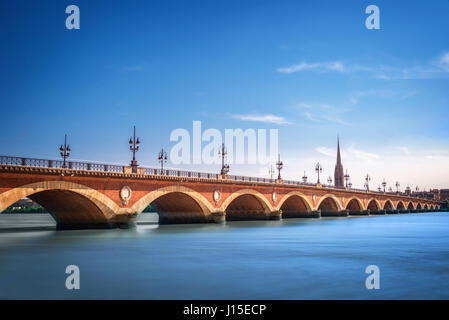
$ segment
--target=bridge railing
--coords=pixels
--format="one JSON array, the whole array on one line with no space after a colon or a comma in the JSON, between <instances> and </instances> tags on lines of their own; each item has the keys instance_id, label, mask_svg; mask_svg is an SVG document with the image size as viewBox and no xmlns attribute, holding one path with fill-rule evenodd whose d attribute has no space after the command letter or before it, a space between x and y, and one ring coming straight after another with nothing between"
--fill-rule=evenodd
<instances>
[{"instance_id":1,"label":"bridge railing","mask_svg":"<svg viewBox=\"0 0 449 320\"><path fill-rule=\"evenodd\" d=\"M64 168L64 163L60 160L51 160L31 158L4 156L0 156L0 165L8 165L34 167L45 168ZM193 178L210 179L217 180L220 174L184 170L170 169L162 169L147 167L143 167L145 175ZM66 161L66 169L102 172L124 173L127 166L115 164L94 163L78 161ZM245 182L268 183L275 183L276 179L236 175L228 175L228 180ZM283 184L290 185L315 186L315 183L292 180L283 180ZM404 192L385 192L385 194L400 196L418 197L411 194L407 194ZM346 189L343 187L338 187L324 184L323 187L337 189ZM367 192L365 189L350 188L351 191L360 192ZM374 193L384 194L384 191L370 190L369 192Z\"/></svg>"},{"instance_id":2,"label":"bridge railing","mask_svg":"<svg viewBox=\"0 0 449 320\"><path fill-rule=\"evenodd\" d=\"M0 156L0 165L12 165L32 167L51 168L64 168L64 162L60 160L51 160L31 158L14 157L4 156ZM66 161L66 168L76 170L100 171L105 172L123 172L124 168L122 165L110 164L93 163L73 161Z\"/></svg>"}]
</instances>

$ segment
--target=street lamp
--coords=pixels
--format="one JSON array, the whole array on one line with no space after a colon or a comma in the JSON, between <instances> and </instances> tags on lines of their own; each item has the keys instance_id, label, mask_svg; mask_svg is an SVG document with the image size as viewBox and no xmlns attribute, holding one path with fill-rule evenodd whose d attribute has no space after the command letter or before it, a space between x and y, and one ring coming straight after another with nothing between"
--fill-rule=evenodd
<instances>
[{"instance_id":1,"label":"street lamp","mask_svg":"<svg viewBox=\"0 0 449 320\"><path fill-rule=\"evenodd\" d=\"M345 182L345 186L348 187L348 182L350 178L350 176L347 171L347 170L346 168L346 172L344 176Z\"/></svg>"},{"instance_id":2,"label":"street lamp","mask_svg":"<svg viewBox=\"0 0 449 320\"><path fill-rule=\"evenodd\" d=\"M133 158L131 162L132 171L133 173L137 173L137 162L135 158L135 154L139 149L140 145L140 141L138 136L136 140L136 128L134 125L134 133L133 137L130 138L129 143L130 151L134 152L133 153Z\"/></svg>"},{"instance_id":3,"label":"street lamp","mask_svg":"<svg viewBox=\"0 0 449 320\"><path fill-rule=\"evenodd\" d=\"M60 150L60 154L63 159L63 163L62 168L66 168L66 158L68 158L70 154L71 150L69 145L67 145L67 134L65 134L65 136L64 147L62 144L59 149Z\"/></svg>"},{"instance_id":4,"label":"street lamp","mask_svg":"<svg viewBox=\"0 0 449 320\"><path fill-rule=\"evenodd\" d=\"M276 167L278 171L278 180L281 180L281 175L280 173L283 167L283 163L280 159L280 154L278 154L278 160L276 164Z\"/></svg>"},{"instance_id":5,"label":"street lamp","mask_svg":"<svg viewBox=\"0 0 449 320\"><path fill-rule=\"evenodd\" d=\"M302 179L303 183L307 183L307 180L308 178L305 171L304 172L304 176L303 174Z\"/></svg>"},{"instance_id":6,"label":"street lamp","mask_svg":"<svg viewBox=\"0 0 449 320\"><path fill-rule=\"evenodd\" d=\"M371 177L367 174L365 178L365 186L367 193L369 190L369 182L371 181Z\"/></svg>"},{"instance_id":7,"label":"street lamp","mask_svg":"<svg viewBox=\"0 0 449 320\"><path fill-rule=\"evenodd\" d=\"M225 155L226 157L227 153L224 143L222 143L222 147L220 152L219 153L222 159L222 166L220 174L222 175L226 175L229 171L230 169L229 165L224 163Z\"/></svg>"},{"instance_id":8,"label":"street lamp","mask_svg":"<svg viewBox=\"0 0 449 320\"><path fill-rule=\"evenodd\" d=\"M349 179L348 188L351 189L352 187L352 183Z\"/></svg>"},{"instance_id":9,"label":"street lamp","mask_svg":"<svg viewBox=\"0 0 449 320\"><path fill-rule=\"evenodd\" d=\"M161 164L161 173L163 176L164 172L164 166L163 168L164 162L166 163L168 158L167 155L166 151L162 148L158 155L158 160Z\"/></svg>"},{"instance_id":10,"label":"street lamp","mask_svg":"<svg viewBox=\"0 0 449 320\"><path fill-rule=\"evenodd\" d=\"M315 168L315 170L318 175L317 185L318 184L320 184L320 176L319 178L321 171L322 173L322 167L320 163L318 162Z\"/></svg>"},{"instance_id":11,"label":"street lamp","mask_svg":"<svg viewBox=\"0 0 449 320\"><path fill-rule=\"evenodd\" d=\"M395 184L395 185L397 189L397 193L399 193L399 190L400 184L397 180Z\"/></svg>"},{"instance_id":12,"label":"street lamp","mask_svg":"<svg viewBox=\"0 0 449 320\"><path fill-rule=\"evenodd\" d=\"M275 173L274 169L272 165L270 165L269 173L270 177L270 179L273 179L273 174Z\"/></svg>"},{"instance_id":13,"label":"street lamp","mask_svg":"<svg viewBox=\"0 0 449 320\"><path fill-rule=\"evenodd\" d=\"M384 177L382 184L383 188L383 192L385 193L385 189L387 184L385 180L385 179Z\"/></svg>"},{"instance_id":14,"label":"street lamp","mask_svg":"<svg viewBox=\"0 0 449 320\"><path fill-rule=\"evenodd\" d=\"M391 185L388 190L390 193L393 191Z\"/></svg>"},{"instance_id":15,"label":"street lamp","mask_svg":"<svg viewBox=\"0 0 449 320\"><path fill-rule=\"evenodd\" d=\"M381 186L379 184L378 188L378 192L381 192L382 190Z\"/></svg>"},{"instance_id":16,"label":"street lamp","mask_svg":"<svg viewBox=\"0 0 449 320\"><path fill-rule=\"evenodd\" d=\"M330 175L327 180L328 184L331 186L332 185L332 181L333 181Z\"/></svg>"}]
</instances>

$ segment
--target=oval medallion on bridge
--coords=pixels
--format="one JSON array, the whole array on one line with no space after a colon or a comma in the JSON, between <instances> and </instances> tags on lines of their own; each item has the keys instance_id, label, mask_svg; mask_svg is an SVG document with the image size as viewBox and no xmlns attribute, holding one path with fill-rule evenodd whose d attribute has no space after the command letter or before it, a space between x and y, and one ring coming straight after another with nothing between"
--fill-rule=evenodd
<instances>
[{"instance_id":1,"label":"oval medallion on bridge","mask_svg":"<svg viewBox=\"0 0 449 320\"><path fill-rule=\"evenodd\" d=\"M215 205L218 205L218 203L221 197L221 194L219 190L215 190L213 194L214 202L215 200Z\"/></svg>"},{"instance_id":2,"label":"oval medallion on bridge","mask_svg":"<svg viewBox=\"0 0 449 320\"><path fill-rule=\"evenodd\" d=\"M128 201L131 197L132 192L130 187L128 186L123 186L120 191L120 196L122 200L123 205L127 205Z\"/></svg>"},{"instance_id":3,"label":"oval medallion on bridge","mask_svg":"<svg viewBox=\"0 0 449 320\"><path fill-rule=\"evenodd\" d=\"M276 203L277 196L276 192L273 192L272 195L273 204L275 205Z\"/></svg>"}]
</instances>

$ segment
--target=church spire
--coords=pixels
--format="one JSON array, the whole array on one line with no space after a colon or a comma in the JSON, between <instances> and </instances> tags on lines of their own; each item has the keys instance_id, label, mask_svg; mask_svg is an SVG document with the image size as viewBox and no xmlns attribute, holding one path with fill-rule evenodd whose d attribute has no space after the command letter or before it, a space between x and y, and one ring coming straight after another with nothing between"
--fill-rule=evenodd
<instances>
[{"instance_id":1,"label":"church spire","mask_svg":"<svg viewBox=\"0 0 449 320\"><path fill-rule=\"evenodd\" d=\"M334 176L335 187L344 187L344 176L343 167L341 161L340 147L339 140L339 135L337 138L337 162L335 167Z\"/></svg>"},{"instance_id":2,"label":"church spire","mask_svg":"<svg viewBox=\"0 0 449 320\"><path fill-rule=\"evenodd\" d=\"M340 149L339 140L339 136L337 136L337 165L341 165L341 160Z\"/></svg>"}]
</instances>

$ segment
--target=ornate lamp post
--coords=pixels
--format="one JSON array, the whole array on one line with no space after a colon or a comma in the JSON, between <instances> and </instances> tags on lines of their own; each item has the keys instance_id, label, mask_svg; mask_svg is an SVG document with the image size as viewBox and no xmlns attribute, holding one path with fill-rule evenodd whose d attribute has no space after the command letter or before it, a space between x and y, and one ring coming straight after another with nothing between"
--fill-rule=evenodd
<instances>
[{"instance_id":1,"label":"ornate lamp post","mask_svg":"<svg viewBox=\"0 0 449 320\"><path fill-rule=\"evenodd\" d=\"M167 155L166 151L162 148L158 155L158 160L161 164L161 174L164 174L164 162L166 163L168 158Z\"/></svg>"},{"instance_id":2,"label":"ornate lamp post","mask_svg":"<svg viewBox=\"0 0 449 320\"><path fill-rule=\"evenodd\" d=\"M332 185L332 181L333 181L331 176L329 176L327 180L328 184L331 185Z\"/></svg>"},{"instance_id":3,"label":"ornate lamp post","mask_svg":"<svg viewBox=\"0 0 449 320\"><path fill-rule=\"evenodd\" d=\"M304 172L304 176L303 174L302 179L303 183L307 183L307 180L308 178L305 171Z\"/></svg>"},{"instance_id":4,"label":"ornate lamp post","mask_svg":"<svg viewBox=\"0 0 449 320\"><path fill-rule=\"evenodd\" d=\"M131 162L132 171L133 173L137 173L137 167L138 165L135 157L135 153L139 150L140 145L140 141L138 136L136 140L136 128L134 125L134 133L133 137L131 137L129 141L130 151L132 151L133 155L133 158Z\"/></svg>"},{"instance_id":5,"label":"ornate lamp post","mask_svg":"<svg viewBox=\"0 0 449 320\"><path fill-rule=\"evenodd\" d=\"M388 190L390 193L393 191L391 185Z\"/></svg>"},{"instance_id":6,"label":"ornate lamp post","mask_svg":"<svg viewBox=\"0 0 449 320\"><path fill-rule=\"evenodd\" d=\"M60 154L63 159L63 163L62 167L64 168L68 167L66 165L66 158L68 158L70 154L71 150L69 145L67 145L67 134L65 134L65 136L64 147L62 144L59 149L60 150Z\"/></svg>"},{"instance_id":7,"label":"ornate lamp post","mask_svg":"<svg viewBox=\"0 0 449 320\"><path fill-rule=\"evenodd\" d=\"M379 184L378 188L378 192L381 192L382 190L381 186Z\"/></svg>"},{"instance_id":8,"label":"ornate lamp post","mask_svg":"<svg viewBox=\"0 0 449 320\"><path fill-rule=\"evenodd\" d=\"M273 174L275 173L274 169L272 165L270 165L269 173L270 177L270 179L273 179Z\"/></svg>"},{"instance_id":9,"label":"ornate lamp post","mask_svg":"<svg viewBox=\"0 0 449 320\"><path fill-rule=\"evenodd\" d=\"M385 180L385 179L384 177L382 184L383 188L383 192L385 193L385 189L387 184Z\"/></svg>"},{"instance_id":10,"label":"ornate lamp post","mask_svg":"<svg viewBox=\"0 0 449 320\"><path fill-rule=\"evenodd\" d=\"M369 190L369 182L371 181L371 177L367 174L365 178L365 186L367 193Z\"/></svg>"},{"instance_id":11,"label":"ornate lamp post","mask_svg":"<svg viewBox=\"0 0 449 320\"><path fill-rule=\"evenodd\" d=\"M397 193L399 193L399 190L400 184L397 180L395 184L395 185L397 189Z\"/></svg>"},{"instance_id":12,"label":"ornate lamp post","mask_svg":"<svg viewBox=\"0 0 449 320\"><path fill-rule=\"evenodd\" d=\"M417 193L418 191L419 193L419 187L417 185L415 189Z\"/></svg>"},{"instance_id":13,"label":"ornate lamp post","mask_svg":"<svg viewBox=\"0 0 449 320\"><path fill-rule=\"evenodd\" d=\"M347 171L347 170L346 168L346 172L344 176L345 182L345 186L348 187L348 182L350 178L350 176Z\"/></svg>"},{"instance_id":14,"label":"ornate lamp post","mask_svg":"<svg viewBox=\"0 0 449 320\"><path fill-rule=\"evenodd\" d=\"M317 185L318 184L320 184L320 174L322 171L322 167L320 163L318 162L315 168L315 170L318 175Z\"/></svg>"},{"instance_id":15,"label":"ornate lamp post","mask_svg":"<svg viewBox=\"0 0 449 320\"><path fill-rule=\"evenodd\" d=\"M278 154L278 160L276 164L276 167L278 171L278 180L281 180L281 175L280 173L283 168L283 163L280 159L280 154Z\"/></svg>"},{"instance_id":16,"label":"ornate lamp post","mask_svg":"<svg viewBox=\"0 0 449 320\"><path fill-rule=\"evenodd\" d=\"M222 166L220 174L222 175L226 175L229 171L230 169L229 165L224 163L225 155L226 157L227 153L224 143L222 143L222 147L220 152L219 153L222 159Z\"/></svg>"},{"instance_id":17,"label":"ornate lamp post","mask_svg":"<svg viewBox=\"0 0 449 320\"><path fill-rule=\"evenodd\" d=\"M352 183L349 179L348 188L351 189L352 187Z\"/></svg>"}]
</instances>

